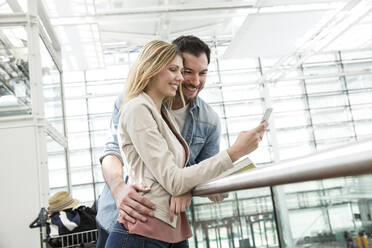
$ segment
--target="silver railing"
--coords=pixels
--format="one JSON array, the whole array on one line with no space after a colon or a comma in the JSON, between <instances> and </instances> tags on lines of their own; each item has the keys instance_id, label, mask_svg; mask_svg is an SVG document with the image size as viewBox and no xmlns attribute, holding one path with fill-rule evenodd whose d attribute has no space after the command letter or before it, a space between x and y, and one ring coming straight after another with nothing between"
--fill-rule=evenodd
<instances>
[{"instance_id":1,"label":"silver railing","mask_svg":"<svg viewBox=\"0 0 372 248\"><path fill-rule=\"evenodd\" d=\"M239 174L233 175L204 184L197 186L193 191L193 196L199 196L232 191L278 185L337 177L352 176L372 173L372 139L371 139L313 154L297 159L280 162L269 166L265 166L253 169Z\"/></svg>"}]
</instances>

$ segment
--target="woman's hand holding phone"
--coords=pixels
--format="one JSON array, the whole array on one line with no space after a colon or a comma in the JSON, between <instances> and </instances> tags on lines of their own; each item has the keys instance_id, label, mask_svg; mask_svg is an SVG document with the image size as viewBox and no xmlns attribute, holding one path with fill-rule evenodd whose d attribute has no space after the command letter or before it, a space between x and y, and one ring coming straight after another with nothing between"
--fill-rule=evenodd
<instances>
[{"instance_id":1,"label":"woman's hand holding phone","mask_svg":"<svg viewBox=\"0 0 372 248\"><path fill-rule=\"evenodd\" d=\"M232 161L233 162L234 162L240 158L256 150L264 134L264 133L268 126L268 121L273 110L272 108L267 108L261 122L257 127L253 129L248 131L244 131L240 132L235 142L234 143L227 151Z\"/></svg>"},{"instance_id":2,"label":"woman's hand holding phone","mask_svg":"<svg viewBox=\"0 0 372 248\"><path fill-rule=\"evenodd\" d=\"M227 151L232 161L233 162L257 149L258 146L267 127L267 121L263 121L263 122L259 124L256 128L253 129L248 131L244 131L240 132L235 142L234 143Z\"/></svg>"}]
</instances>

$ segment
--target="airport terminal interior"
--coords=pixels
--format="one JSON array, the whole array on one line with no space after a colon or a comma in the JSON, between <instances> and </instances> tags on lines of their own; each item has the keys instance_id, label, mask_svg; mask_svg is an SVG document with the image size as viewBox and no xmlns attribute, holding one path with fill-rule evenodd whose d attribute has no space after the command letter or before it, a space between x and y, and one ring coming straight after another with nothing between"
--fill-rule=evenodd
<instances>
[{"instance_id":1,"label":"airport terminal interior","mask_svg":"<svg viewBox=\"0 0 372 248\"><path fill-rule=\"evenodd\" d=\"M110 122L115 101L124 88L129 70L144 45L152 40L171 41L181 35L195 35L208 44L212 52L205 87L198 95L218 113L222 127L220 149L225 149L232 145L240 131L252 129L259 124L266 108L274 108L268 128L257 150L248 156L258 168L292 161L313 154L369 141L372 137L372 0L135 0L0 0L0 187L1 199L0 248L43 247L43 237L38 228L30 230L29 225L38 215L41 208L48 207L49 197L60 191L69 191L82 205L91 206L97 201L105 184L99 160L108 137L111 135ZM275 185L260 186L230 191L227 198L219 203L212 202L206 197L194 197L187 214L194 234L189 240L190 248L296 247L301 248L310 247L372 247L372 168L369 173L355 175L343 174L337 177ZM347 246L346 232L352 241L352 246Z\"/></svg>"}]
</instances>

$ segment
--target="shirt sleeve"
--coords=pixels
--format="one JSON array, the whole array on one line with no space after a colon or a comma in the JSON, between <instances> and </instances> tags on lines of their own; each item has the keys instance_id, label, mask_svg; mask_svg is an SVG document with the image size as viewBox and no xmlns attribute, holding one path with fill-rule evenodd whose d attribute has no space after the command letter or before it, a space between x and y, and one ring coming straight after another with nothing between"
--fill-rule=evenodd
<instances>
[{"instance_id":1,"label":"shirt sleeve","mask_svg":"<svg viewBox=\"0 0 372 248\"><path fill-rule=\"evenodd\" d=\"M198 163L215 155L219 153L220 147L221 127L220 119L219 119L217 115L215 119L216 125L210 128L210 131L205 143L202 149L196 159L195 158L196 163Z\"/></svg>"},{"instance_id":2,"label":"shirt sleeve","mask_svg":"<svg viewBox=\"0 0 372 248\"><path fill-rule=\"evenodd\" d=\"M134 106L129 111L123 112L120 118L119 131L119 135L122 136L124 132L127 132L136 151L139 155L147 169L151 172L153 176L162 187L169 193L175 196L183 194L189 191L197 185L207 181L216 177L223 172L233 166L233 164L226 150L191 167L180 168L175 160L174 155L169 151L167 142L159 130L157 123L153 117L150 109L146 105L139 104Z\"/></svg>"},{"instance_id":3,"label":"shirt sleeve","mask_svg":"<svg viewBox=\"0 0 372 248\"><path fill-rule=\"evenodd\" d=\"M115 102L114 109L110 122L110 125L109 136L106 143L103 151L99 159L99 160L102 165L102 161L105 156L109 155L113 155L120 159L120 160L123 165L123 161L122 159L118 142L117 132L120 114L119 113L120 107L122 103L123 97L123 93L121 93Z\"/></svg>"}]
</instances>

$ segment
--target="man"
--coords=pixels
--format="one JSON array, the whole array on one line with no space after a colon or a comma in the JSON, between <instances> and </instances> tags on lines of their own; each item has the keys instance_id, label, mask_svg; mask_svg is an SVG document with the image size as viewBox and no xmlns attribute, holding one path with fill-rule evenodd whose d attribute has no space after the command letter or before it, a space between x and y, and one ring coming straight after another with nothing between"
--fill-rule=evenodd
<instances>
[{"instance_id":1,"label":"man","mask_svg":"<svg viewBox=\"0 0 372 248\"><path fill-rule=\"evenodd\" d=\"M184 69L182 89L186 103L184 108L179 95L175 97L171 112L174 116L185 140L190 148L190 157L188 166L198 163L208 158L213 156L219 152L220 134L221 125L217 113L197 95L203 88L205 83L208 70L208 65L210 61L210 51L209 46L195 36L181 36L172 42L181 50L183 55ZM136 221L147 221L147 216L153 216L152 210L156 208L153 203L148 200L137 192L147 192L151 190L144 185L127 185L124 180L123 166L123 162L121 157L116 135L119 116L119 109L123 98L122 94L116 101L111 123L112 136L110 141L106 143L104 152L100 160L102 165L102 169L106 184L98 202L97 227L98 225L99 239L96 247L103 247L111 229L120 214L119 221L121 224L124 219L133 223ZM178 214L186 209L189 205L191 201L191 194L190 192L180 196L171 198L171 215ZM216 201L222 200L222 196L214 196L209 199Z\"/></svg>"}]
</instances>

